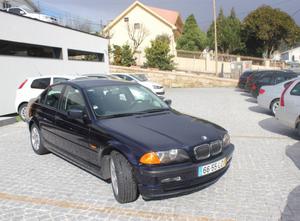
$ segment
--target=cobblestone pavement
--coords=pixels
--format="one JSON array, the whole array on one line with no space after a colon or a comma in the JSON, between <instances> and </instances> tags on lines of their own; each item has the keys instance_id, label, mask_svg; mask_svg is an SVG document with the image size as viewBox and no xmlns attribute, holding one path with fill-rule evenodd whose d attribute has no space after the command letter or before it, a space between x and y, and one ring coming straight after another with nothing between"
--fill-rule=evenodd
<instances>
[{"instance_id":1,"label":"cobblestone pavement","mask_svg":"<svg viewBox=\"0 0 300 221\"><path fill-rule=\"evenodd\" d=\"M300 143L295 139L293 131L282 126L273 118L255 104L253 99L249 97L244 93L233 89L215 89L171 89L167 90L167 96L173 100L173 107L180 111L213 121L229 130L232 140L236 147L231 167L223 177L216 183L201 191L180 197L156 201L144 201L141 197L135 202L124 205L118 204L114 199L110 185L71 164L52 154L40 156L34 154L29 143L29 134L25 123L20 123L0 128L0 220L167 220L196 220L201 221L218 220L222 221L237 220L300 220L300 172L298 167L300 160Z\"/></svg>"}]
</instances>

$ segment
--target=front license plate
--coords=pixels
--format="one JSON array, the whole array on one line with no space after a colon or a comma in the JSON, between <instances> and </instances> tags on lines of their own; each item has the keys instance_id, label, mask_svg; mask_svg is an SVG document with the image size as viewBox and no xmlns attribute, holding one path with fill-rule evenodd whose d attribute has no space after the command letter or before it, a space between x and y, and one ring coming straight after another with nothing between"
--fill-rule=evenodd
<instances>
[{"instance_id":1,"label":"front license plate","mask_svg":"<svg viewBox=\"0 0 300 221\"><path fill-rule=\"evenodd\" d=\"M210 174L219 170L225 167L226 165L226 158L223 159L218 161L217 161L213 163L198 167L198 175L199 177L202 176Z\"/></svg>"}]
</instances>

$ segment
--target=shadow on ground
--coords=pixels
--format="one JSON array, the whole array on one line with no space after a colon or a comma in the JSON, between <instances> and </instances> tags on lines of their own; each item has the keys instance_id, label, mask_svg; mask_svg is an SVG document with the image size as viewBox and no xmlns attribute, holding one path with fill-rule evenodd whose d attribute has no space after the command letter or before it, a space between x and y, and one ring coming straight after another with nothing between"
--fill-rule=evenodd
<instances>
[{"instance_id":1,"label":"shadow on ground","mask_svg":"<svg viewBox=\"0 0 300 221\"><path fill-rule=\"evenodd\" d=\"M251 103L257 103L257 100L255 98L251 97L244 100Z\"/></svg>"},{"instance_id":2,"label":"shadow on ground","mask_svg":"<svg viewBox=\"0 0 300 221\"><path fill-rule=\"evenodd\" d=\"M288 196L287 203L281 215L281 219L279 220L286 221L299 221L300 219L300 185L299 185L290 192ZM300 170L300 142L298 142L293 145L287 146L286 149L286 154L294 163L299 170Z\"/></svg>"},{"instance_id":3,"label":"shadow on ground","mask_svg":"<svg viewBox=\"0 0 300 221\"><path fill-rule=\"evenodd\" d=\"M281 221L299 221L300 219L300 185L299 185L290 192L288 196L287 203L281 215Z\"/></svg>"},{"instance_id":4,"label":"shadow on ground","mask_svg":"<svg viewBox=\"0 0 300 221\"><path fill-rule=\"evenodd\" d=\"M293 145L287 146L286 151L286 155L293 161L296 166L300 171L300 142L297 142L297 143ZM300 216L299 217L300 219Z\"/></svg>"},{"instance_id":5,"label":"shadow on ground","mask_svg":"<svg viewBox=\"0 0 300 221\"><path fill-rule=\"evenodd\" d=\"M240 95L248 97L252 97L252 95L248 93L244 92L243 91Z\"/></svg>"},{"instance_id":6,"label":"shadow on ground","mask_svg":"<svg viewBox=\"0 0 300 221\"><path fill-rule=\"evenodd\" d=\"M287 136L294 139L298 139L297 135L296 134L295 130L294 130L283 125L279 123L276 119L272 117L273 118L268 118L263 120L258 123L261 128L263 128L263 129L273 133L285 136Z\"/></svg>"},{"instance_id":7,"label":"shadow on ground","mask_svg":"<svg viewBox=\"0 0 300 221\"><path fill-rule=\"evenodd\" d=\"M249 110L255 112L255 113L266 114L270 116L272 116L269 110L267 110L258 106L252 106L248 108Z\"/></svg>"}]
</instances>

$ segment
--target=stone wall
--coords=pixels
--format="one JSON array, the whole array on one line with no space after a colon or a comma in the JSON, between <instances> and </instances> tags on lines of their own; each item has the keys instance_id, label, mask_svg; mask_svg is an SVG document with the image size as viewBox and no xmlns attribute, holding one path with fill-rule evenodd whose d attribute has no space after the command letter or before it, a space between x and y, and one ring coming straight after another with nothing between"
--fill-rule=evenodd
<instances>
[{"instance_id":1,"label":"stone wall","mask_svg":"<svg viewBox=\"0 0 300 221\"><path fill-rule=\"evenodd\" d=\"M144 69L136 67L130 67L110 66L110 71L113 73L119 72L120 73L143 73L147 75L150 80L161 84L169 88L182 88L205 87L235 87L238 81L234 79L230 79L214 77L212 74L195 74L182 72L168 71L160 71L152 69Z\"/></svg>"}]
</instances>

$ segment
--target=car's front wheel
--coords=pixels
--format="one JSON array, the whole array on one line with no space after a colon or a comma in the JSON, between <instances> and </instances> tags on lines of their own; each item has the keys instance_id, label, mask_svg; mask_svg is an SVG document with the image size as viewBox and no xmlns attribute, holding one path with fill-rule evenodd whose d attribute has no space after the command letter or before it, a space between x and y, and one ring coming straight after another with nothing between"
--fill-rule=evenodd
<instances>
[{"instance_id":1,"label":"car's front wheel","mask_svg":"<svg viewBox=\"0 0 300 221\"><path fill-rule=\"evenodd\" d=\"M31 127L30 133L30 137L31 143L33 149L36 154L41 155L49 153L49 152L43 145L43 140L41 136L40 130L35 123Z\"/></svg>"},{"instance_id":2,"label":"car's front wheel","mask_svg":"<svg viewBox=\"0 0 300 221\"><path fill-rule=\"evenodd\" d=\"M274 116L275 116L275 114L280 104L280 100L278 99L274 99L276 100L273 100L270 106L271 111Z\"/></svg>"},{"instance_id":3,"label":"car's front wheel","mask_svg":"<svg viewBox=\"0 0 300 221\"><path fill-rule=\"evenodd\" d=\"M126 158L121 154L119 152L113 151L110 156L111 156L110 163L110 167L111 183L114 195L116 200L120 203L127 203L135 201L138 197L139 195L136 181L135 180L132 167Z\"/></svg>"}]
</instances>

